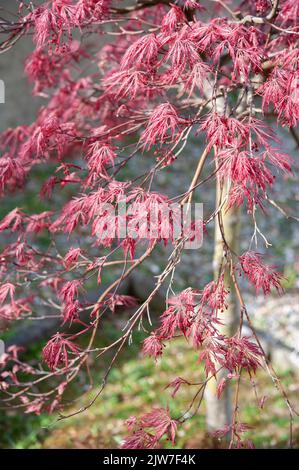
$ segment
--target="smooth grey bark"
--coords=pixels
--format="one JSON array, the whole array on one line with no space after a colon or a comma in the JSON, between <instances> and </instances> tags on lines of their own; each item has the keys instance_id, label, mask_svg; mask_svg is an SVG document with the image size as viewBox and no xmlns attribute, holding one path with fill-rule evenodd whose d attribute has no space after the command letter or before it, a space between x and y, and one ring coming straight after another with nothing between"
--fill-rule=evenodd
<instances>
[{"instance_id":1,"label":"smooth grey bark","mask_svg":"<svg viewBox=\"0 0 299 470\"><path fill-rule=\"evenodd\" d=\"M227 374L228 370L221 370L217 375L217 379L212 378L208 383L205 391L206 413L206 422L208 431L213 431L222 428L226 425L231 423L232 413L231 389L227 385L220 399L217 396L217 387L219 383ZM228 267L227 266L224 277L225 286L229 291L227 298L227 309L223 312L219 312L219 318L223 321L223 325L218 326L220 333L231 337L235 332L237 328L239 319L239 305L234 288ZM221 211L225 239L228 244L234 251L238 251L239 237L239 209L235 208L228 210L225 204ZM215 239L213 267L214 269L214 279L218 280L219 271L223 258L224 251L223 240L219 225L218 218L215 219ZM217 202L216 207L218 207L220 196L220 192L219 183L217 183ZM223 188L225 193L226 188Z\"/></svg>"}]
</instances>

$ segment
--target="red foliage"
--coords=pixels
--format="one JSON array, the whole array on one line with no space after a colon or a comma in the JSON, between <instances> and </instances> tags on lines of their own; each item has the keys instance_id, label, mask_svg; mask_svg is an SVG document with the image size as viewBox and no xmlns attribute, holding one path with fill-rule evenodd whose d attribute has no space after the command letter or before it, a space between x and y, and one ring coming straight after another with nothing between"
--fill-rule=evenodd
<instances>
[{"instance_id":1,"label":"red foliage","mask_svg":"<svg viewBox=\"0 0 299 470\"><path fill-rule=\"evenodd\" d=\"M69 340L65 338L65 335L58 333L52 337L52 338L46 345L43 350L43 358L45 362L46 362L50 369L54 369L61 365L68 367L69 361L69 353L71 352L78 355L79 349L74 343Z\"/></svg>"},{"instance_id":2,"label":"red foliage","mask_svg":"<svg viewBox=\"0 0 299 470\"><path fill-rule=\"evenodd\" d=\"M261 254L252 252L245 252L240 258L240 262L243 270L245 274L250 281L257 289L261 289L265 295L269 294L272 288L274 288L279 292L283 291L280 282L282 278L282 274L276 271L274 266L270 266L263 263Z\"/></svg>"},{"instance_id":3,"label":"red foliage","mask_svg":"<svg viewBox=\"0 0 299 470\"><path fill-rule=\"evenodd\" d=\"M247 218L254 223L253 240L266 241L257 224L256 212L269 210L270 195L280 174L286 179L297 167L288 154L289 146L278 138L277 126L283 127L298 140L295 128L299 121L298 0L235 2L205 2L207 9L197 0L119 2L112 0L54 0L41 2L19 2L19 18L4 24L0 46L1 52L9 51L25 34L32 35L35 48L26 61L25 72L34 86L33 93L44 100L34 123L7 130L0 135L0 196L4 198L31 185L38 167L47 168L47 178L37 191L48 209L35 214L15 206L0 222L1 239L3 243L0 267L0 320L6 325L13 321L58 317L63 331L53 336L43 349L43 357L50 370L24 363L17 348L8 350L1 359L0 388L13 406L23 406L26 412L54 411L61 406L61 398L68 384L81 378L80 369L93 363L91 358L113 350L115 354L104 379L104 386L114 363L126 343L135 340L135 329L151 330L151 301L165 281L171 277L168 292L175 292L175 271L188 240L214 221L221 232L223 253L217 276L205 285L187 288L167 299L165 310L143 342L142 353L155 359L160 358L164 349L180 335L186 339L204 366L206 375L196 385L178 377L170 385L173 398L182 385L196 386L203 395L208 380L218 379L219 370L228 372L216 387L219 398L230 381L241 377L242 370L250 376L262 365L263 353L254 331L252 339L242 334L244 315L250 318L242 299L237 274L244 275L256 289L267 295L274 289L281 293L282 275L256 251L248 251L241 255L228 244L223 218L227 210L245 205ZM164 435L174 444L176 429L185 419L172 420L169 409L157 409L140 417L129 420L130 435L125 441L124 448L148 448L158 446ZM167 245L172 250L165 267L157 277L154 290L143 303L123 291L124 282L157 248ZM188 231L177 235L176 228L182 228L181 209L187 201L188 210L198 186L215 179L220 192L215 211L187 227ZM156 176L162 172L175 176L184 168L195 167L192 154L186 150L190 137L205 148L187 187L174 197L172 187L157 191ZM232 286L241 301L239 330L228 335L224 328ZM94 343L101 330L102 318L108 316L119 329L119 338L99 350ZM234 421L217 435L231 434L236 447L252 446L238 436L247 430L235 412ZM108 315L118 307L130 310L130 318L123 324L120 316ZM146 160L147 170L133 175L131 169L137 172L142 158ZM36 398L36 390L41 382L47 384ZM183 159L183 167L175 168L178 159ZM82 348L76 342L85 334Z\"/></svg>"},{"instance_id":4,"label":"red foliage","mask_svg":"<svg viewBox=\"0 0 299 470\"><path fill-rule=\"evenodd\" d=\"M122 447L125 449L132 448L130 449L151 448L156 447L163 436L166 436L174 445L177 428L177 424L175 420L171 419L168 409L161 408L159 409L154 409L153 411L142 416L138 419L132 419L132 417L128 423L129 429L133 432L131 436L127 437Z\"/></svg>"}]
</instances>

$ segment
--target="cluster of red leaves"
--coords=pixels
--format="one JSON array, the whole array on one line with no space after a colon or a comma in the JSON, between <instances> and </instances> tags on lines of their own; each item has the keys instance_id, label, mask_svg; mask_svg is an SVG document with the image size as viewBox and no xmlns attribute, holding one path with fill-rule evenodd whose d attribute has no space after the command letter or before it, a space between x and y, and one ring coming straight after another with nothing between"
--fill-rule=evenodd
<instances>
[{"instance_id":1,"label":"cluster of red leaves","mask_svg":"<svg viewBox=\"0 0 299 470\"><path fill-rule=\"evenodd\" d=\"M127 425L132 434L125 439L122 448L127 449L155 448L159 443L163 436L166 436L174 445L177 428L177 421L171 418L168 409L160 408L161 409L156 409L138 418L132 416L127 421Z\"/></svg>"},{"instance_id":2,"label":"cluster of red leaves","mask_svg":"<svg viewBox=\"0 0 299 470\"><path fill-rule=\"evenodd\" d=\"M60 365L68 366L69 358L69 353L78 354L79 348L71 341L66 338L64 334L56 333L43 349L43 357L50 369L54 369Z\"/></svg>"},{"instance_id":3,"label":"cluster of red leaves","mask_svg":"<svg viewBox=\"0 0 299 470\"><path fill-rule=\"evenodd\" d=\"M239 372L240 368L254 373L260 365L260 360L262 352L255 342L244 336L227 337L218 331L218 325L225 321L226 297L228 293L224 285L223 275L217 284L213 281L206 286L202 292L196 292L189 288L169 301L170 306L161 316L161 326L145 339L143 345L143 354L156 358L162 355L165 342L172 339L180 332L193 343L194 348L204 348L200 354L199 359L204 362L207 377L211 374L216 376L217 364L226 369L231 373ZM219 317L219 312L223 312L223 316Z\"/></svg>"},{"instance_id":4,"label":"cluster of red leaves","mask_svg":"<svg viewBox=\"0 0 299 470\"><path fill-rule=\"evenodd\" d=\"M243 271L251 283L255 286L257 290L261 289L265 295L269 294L274 287L278 292L282 292L281 281L282 277L281 273L277 272L275 266L270 266L265 264L262 259L262 255L258 253L252 252L246 252L240 257L240 261Z\"/></svg>"}]
</instances>

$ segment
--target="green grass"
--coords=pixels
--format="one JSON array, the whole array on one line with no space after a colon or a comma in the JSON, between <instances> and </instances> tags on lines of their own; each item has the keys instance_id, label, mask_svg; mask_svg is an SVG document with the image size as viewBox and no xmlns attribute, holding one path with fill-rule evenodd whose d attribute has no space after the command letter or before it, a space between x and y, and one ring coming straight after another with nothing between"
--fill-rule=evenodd
<instances>
[{"instance_id":1,"label":"green grass","mask_svg":"<svg viewBox=\"0 0 299 470\"><path fill-rule=\"evenodd\" d=\"M0 418L1 440L1 448L14 448L19 449L38 448L42 447L42 443L48 433L48 428L51 423L52 419L51 417L47 415L40 416L16 414L14 413L9 416L1 414Z\"/></svg>"}]
</instances>

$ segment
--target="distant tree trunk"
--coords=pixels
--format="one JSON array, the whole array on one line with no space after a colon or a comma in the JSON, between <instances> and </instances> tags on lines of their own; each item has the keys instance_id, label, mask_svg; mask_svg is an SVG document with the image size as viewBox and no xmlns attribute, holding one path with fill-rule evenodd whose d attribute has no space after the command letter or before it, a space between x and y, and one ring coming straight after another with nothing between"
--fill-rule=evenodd
<instances>
[{"instance_id":1,"label":"distant tree trunk","mask_svg":"<svg viewBox=\"0 0 299 470\"><path fill-rule=\"evenodd\" d=\"M206 413L206 422L208 431L214 431L223 427L227 424L231 423L232 414L231 395L229 386L226 387L220 399L216 396L217 386L221 379L227 375L227 370L221 370L217 377L216 381L213 377L208 383L205 391ZM228 336L233 335L236 331L238 325L239 315L239 307L234 288L228 268L227 268L224 275L225 285L229 290L227 300L228 308L223 312L219 312L219 317L223 320L224 324L219 327L220 332ZM221 211L221 215L223 223L223 230L225 235L225 239L228 244L234 251L238 251L239 239L239 219L240 211L238 208L228 209L225 204ZM215 219L215 237L213 266L214 270L214 279L218 280L219 271L223 259L224 249L223 239L221 233L219 225L218 216ZM217 179L216 202L216 209L219 205L221 196L221 191L219 182ZM227 188L225 184L222 190L222 195L225 196Z\"/></svg>"}]
</instances>

